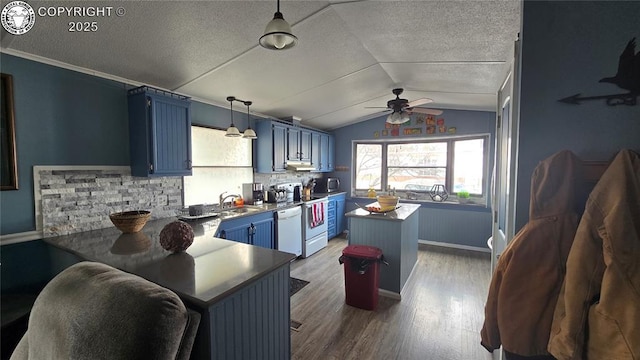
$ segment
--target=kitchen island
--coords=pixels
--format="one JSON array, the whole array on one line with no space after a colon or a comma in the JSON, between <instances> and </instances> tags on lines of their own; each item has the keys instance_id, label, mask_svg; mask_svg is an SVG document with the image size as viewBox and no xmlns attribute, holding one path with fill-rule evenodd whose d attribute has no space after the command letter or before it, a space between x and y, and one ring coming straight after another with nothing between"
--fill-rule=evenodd
<instances>
[{"instance_id":1,"label":"kitchen island","mask_svg":"<svg viewBox=\"0 0 640 360\"><path fill-rule=\"evenodd\" d=\"M345 214L349 220L349 244L374 246L382 250L384 258L389 265L381 265L379 286L381 295L389 296L394 298L401 299L401 293L417 261L419 221L418 211L421 205L408 203L399 203L396 210L385 213L372 213L363 209L357 209Z\"/></svg>"},{"instance_id":2,"label":"kitchen island","mask_svg":"<svg viewBox=\"0 0 640 360\"><path fill-rule=\"evenodd\" d=\"M140 276L176 292L188 307L201 313L202 317L192 354L193 359L290 359L290 350L289 264L295 255L212 237L221 220L217 219L202 220L190 223L196 234L193 244L184 252L173 254L163 249L159 243L159 235L164 226L177 218L149 221L140 232L133 234L123 234L115 228L108 228L43 239L47 243L71 253L84 260L100 262Z\"/></svg>"}]
</instances>

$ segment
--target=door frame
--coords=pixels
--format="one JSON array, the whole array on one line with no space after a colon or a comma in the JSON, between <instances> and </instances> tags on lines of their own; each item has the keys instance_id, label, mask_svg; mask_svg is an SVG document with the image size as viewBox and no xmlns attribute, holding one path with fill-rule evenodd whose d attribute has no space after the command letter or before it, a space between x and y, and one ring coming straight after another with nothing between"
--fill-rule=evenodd
<instances>
[{"instance_id":1,"label":"door frame","mask_svg":"<svg viewBox=\"0 0 640 360\"><path fill-rule=\"evenodd\" d=\"M520 70L521 66L520 45L520 34L514 43L514 55L504 80L497 94L495 155L491 194L491 202L493 218L492 226L491 263L491 269L492 273L502 252L515 236L515 218L517 183L516 179L517 171L519 128ZM492 353L493 360L499 360L504 358L504 353L501 349ZM504 229L501 229L499 218L504 215ZM501 201L504 201L503 206L499 206Z\"/></svg>"}]
</instances>

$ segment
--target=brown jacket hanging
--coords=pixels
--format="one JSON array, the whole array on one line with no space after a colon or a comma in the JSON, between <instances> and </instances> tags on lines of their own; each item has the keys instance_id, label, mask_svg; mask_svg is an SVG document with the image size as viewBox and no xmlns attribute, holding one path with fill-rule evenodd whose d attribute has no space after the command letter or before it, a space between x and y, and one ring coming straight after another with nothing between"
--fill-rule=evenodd
<instances>
[{"instance_id":1,"label":"brown jacket hanging","mask_svg":"<svg viewBox=\"0 0 640 360\"><path fill-rule=\"evenodd\" d=\"M532 176L530 212L529 221L513 239L502 254L493 275L485 308L485 322L481 331L482 345L491 352L501 346L511 353L525 356L548 355L547 348L553 313L565 272L565 262L571 246L579 220L580 206L584 201L581 161L571 152L566 150L555 154L538 164Z\"/></svg>"},{"instance_id":2,"label":"brown jacket hanging","mask_svg":"<svg viewBox=\"0 0 640 360\"><path fill-rule=\"evenodd\" d=\"M551 337L549 343L549 350L557 359L594 360L625 360L640 359L640 157L632 151L622 150L611 163L590 195L567 261L567 274L555 312Z\"/></svg>"}]
</instances>

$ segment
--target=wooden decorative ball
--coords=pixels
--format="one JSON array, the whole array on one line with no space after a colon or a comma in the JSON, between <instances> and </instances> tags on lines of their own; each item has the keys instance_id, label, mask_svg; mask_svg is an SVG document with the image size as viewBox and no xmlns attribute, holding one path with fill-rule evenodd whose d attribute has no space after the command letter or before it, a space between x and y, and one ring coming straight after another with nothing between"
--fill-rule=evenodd
<instances>
[{"instance_id":1,"label":"wooden decorative ball","mask_svg":"<svg viewBox=\"0 0 640 360\"><path fill-rule=\"evenodd\" d=\"M160 233L160 243L163 248L174 253L184 251L193 243L194 235L194 231L190 225L182 221L174 221L165 226Z\"/></svg>"}]
</instances>

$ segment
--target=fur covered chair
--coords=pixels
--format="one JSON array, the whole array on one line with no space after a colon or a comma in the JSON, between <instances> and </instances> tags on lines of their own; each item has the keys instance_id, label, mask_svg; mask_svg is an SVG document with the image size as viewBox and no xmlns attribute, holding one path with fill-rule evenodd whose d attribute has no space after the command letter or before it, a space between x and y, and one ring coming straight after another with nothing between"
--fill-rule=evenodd
<instances>
[{"instance_id":1,"label":"fur covered chair","mask_svg":"<svg viewBox=\"0 0 640 360\"><path fill-rule=\"evenodd\" d=\"M174 292L139 277L100 263L81 262L66 269L49 282L37 298L32 309L27 330L12 355L11 360L28 359L128 359L189 359L201 314L187 309L181 300Z\"/></svg>"}]
</instances>

